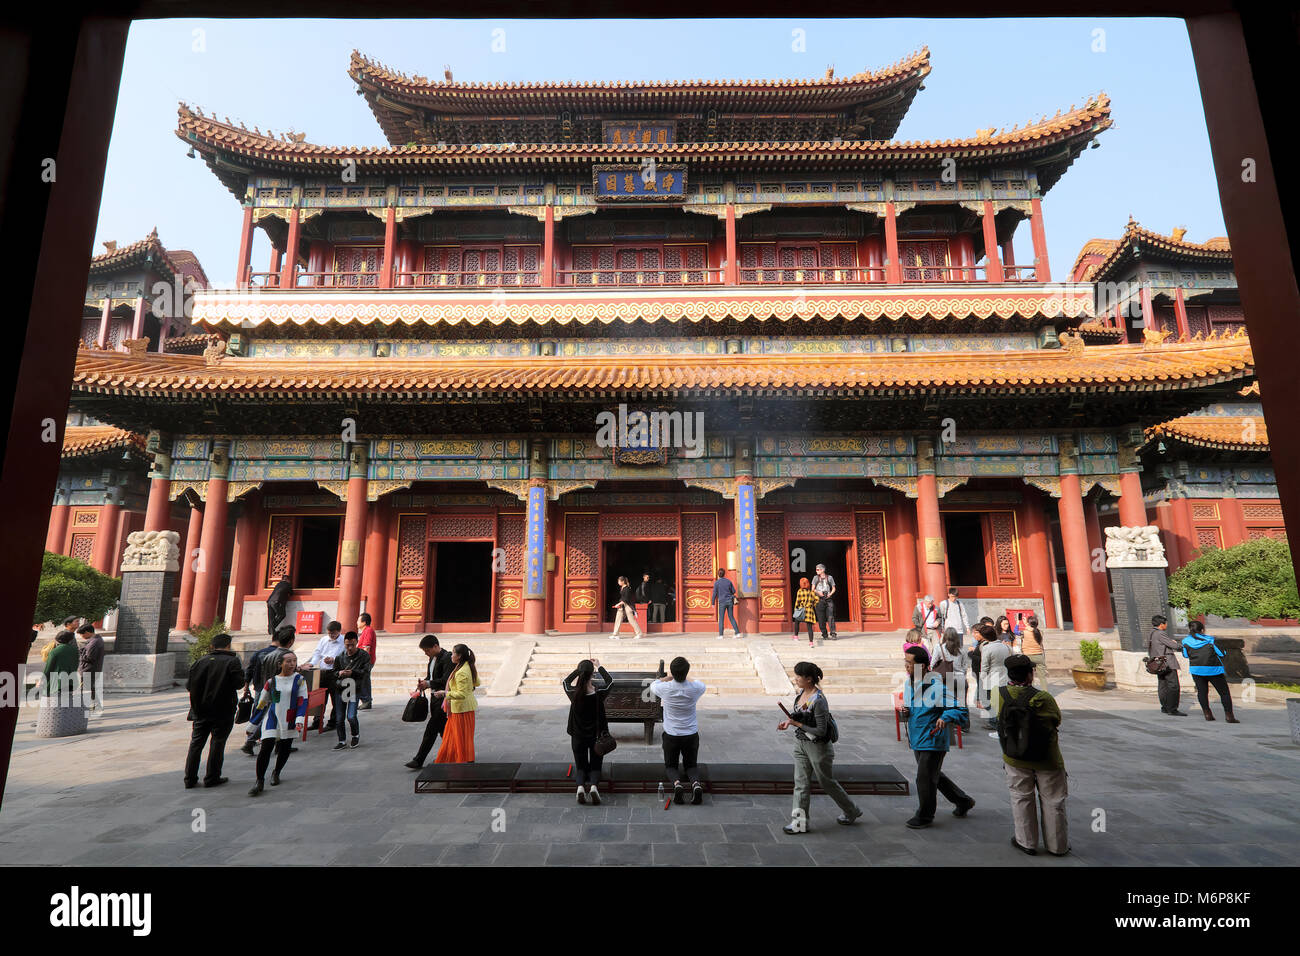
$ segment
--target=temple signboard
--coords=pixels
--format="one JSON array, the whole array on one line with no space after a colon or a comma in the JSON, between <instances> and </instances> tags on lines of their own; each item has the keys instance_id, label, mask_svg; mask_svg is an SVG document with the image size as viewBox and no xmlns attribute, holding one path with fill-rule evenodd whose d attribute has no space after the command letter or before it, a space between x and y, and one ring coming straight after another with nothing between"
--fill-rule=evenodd
<instances>
[{"instance_id":1,"label":"temple signboard","mask_svg":"<svg viewBox=\"0 0 1300 956\"><path fill-rule=\"evenodd\" d=\"M620 164L598 165L592 168L596 200L600 202L631 200L653 200L684 201L686 194L686 166L659 164L647 160L639 164Z\"/></svg>"}]
</instances>

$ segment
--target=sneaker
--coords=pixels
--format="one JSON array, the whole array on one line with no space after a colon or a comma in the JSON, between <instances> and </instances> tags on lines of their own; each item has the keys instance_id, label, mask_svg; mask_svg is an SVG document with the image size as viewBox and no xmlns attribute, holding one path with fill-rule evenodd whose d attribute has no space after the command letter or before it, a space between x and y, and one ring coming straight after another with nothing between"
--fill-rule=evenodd
<instances>
[{"instance_id":1,"label":"sneaker","mask_svg":"<svg viewBox=\"0 0 1300 956\"><path fill-rule=\"evenodd\" d=\"M351 739L350 748L357 748L359 745L359 737L354 735Z\"/></svg>"},{"instance_id":2,"label":"sneaker","mask_svg":"<svg viewBox=\"0 0 1300 956\"><path fill-rule=\"evenodd\" d=\"M222 777L212 780L204 780L204 787L206 788L217 787L226 784L230 779L226 777Z\"/></svg>"},{"instance_id":3,"label":"sneaker","mask_svg":"<svg viewBox=\"0 0 1300 956\"><path fill-rule=\"evenodd\" d=\"M796 828L793 823L785 825L782 829L783 832L789 835L801 835L810 832L810 828L806 827L802 828Z\"/></svg>"},{"instance_id":4,"label":"sneaker","mask_svg":"<svg viewBox=\"0 0 1300 956\"><path fill-rule=\"evenodd\" d=\"M422 769L422 763L414 759L413 759L405 763L406 767L414 770L418 770Z\"/></svg>"},{"instance_id":5,"label":"sneaker","mask_svg":"<svg viewBox=\"0 0 1300 956\"><path fill-rule=\"evenodd\" d=\"M680 805L684 803L685 795L685 791L683 785L679 782L675 782L673 788L673 802Z\"/></svg>"},{"instance_id":6,"label":"sneaker","mask_svg":"<svg viewBox=\"0 0 1300 956\"><path fill-rule=\"evenodd\" d=\"M1187 712L1184 712L1176 710L1173 710L1166 713L1172 716L1188 716Z\"/></svg>"},{"instance_id":7,"label":"sneaker","mask_svg":"<svg viewBox=\"0 0 1300 956\"><path fill-rule=\"evenodd\" d=\"M960 818L964 818L975 805L975 801L973 799L969 799L966 803L958 806L952 811L953 816Z\"/></svg>"},{"instance_id":8,"label":"sneaker","mask_svg":"<svg viewBox=\"0 0 1300 956\"><path fill-rule=\"evenodd\" d=\"M259 779L252 788L248 792L248 796L253 797L259 796L263 790L263 782Z\"/></svg>"},{"instance_id":9,"label":"sneaker","mask_svg":"<svg viewBox=\"0 0 1300 956\"><path fill-rule=\"evenodd\" d=\"M930 827L932 824L932 820L924 820L916 816L906 821L906 826L911 829L921 829Z\"/></svg>"},{"instance_id":10,"label":"sneaker","mask_svg":"<svg viewBox=\"0 0 1300 956\"><path fill-rule=\"evenodd\" d=\"M344 741L340 740L336 744L332 749L334 751L340 751L348 749L347 745Z\"/></svg>"},{"instance_id":11,"label":"sneaker","mask_svg":"<svg viewBox=\"0 0 1300 956\"><path fill-rule=\"evenodd\" d=\"M1020 845L1016 839L1012 836L1011 840L1011 844L1016 848L1027 855L1036 856L1038 851L1034 848L1028 848Z\"/></svg>"},{"instance_id":12,"label":"sneaker","mask_svg":"<svg viewBox=\"0 0 1300 956\"><path fill-rule=\"evenodd\" d=\"M696 782L693 786L693 792L691 801L692 805L700 805L702 802L703 789L700 783Z\"/></svg>"},{"instance_id":13,"label":"sneaker","mask_svg":"<svg viewBox=\"0 0 1300 956\"><path fill-rule=\"evenodd\" d=\"M278 771L273 771L271 779L271 786L277 786L281 784L280 776Z\"/></svg>"},{"instance_id":14,"label":"sneaker","mask_svg":"<svg viewBox=\"0 0 1300 956\"><path fill-rule=\"evenodd\" d=\"M852 824L863 815L864 811L857 807L855 807L852 813L843 813L837 817L837 823L847 826Z\"/></svg>"},{"instance_id":15,"label":"sneaker","mask_svg":"<svg viewBox=\"0 0 1300 956\"><path fill-rule=\"evenodd\" d=\"M578 785L576 792L577 802L582 805L586 805L586 792L583 785Z\"/></svg>"},{"instance_id":16,"label":"sneaker","mask_svg":"<svg viewBox=\"0 0 1300 956\"><path fill-rule=\"evenodd\" d=\"M599 806L601 803L600 795L596 786L592 785L589 789L589 797L593 806Z\"/></svg>"},{"instance_id":17,"label":"sneaker","mask_svg":"<svg viewBox=\"0 0 1300 956\"><path fill-rule=\"evenodd\" d=\"M359 707L360 710L367 710L372 709L372 702L368 701L360 704Z\"/></svg>"},{"instance_id":18,"label":"sneaker","mask_svg":"<svg viewBox=\"0 0 1300 956\"><path fill-rule=\"evenodd\" d=\"M724 635L723 634L719 634L717 637L718 640L720 640L724 639Z\"/></svg>"},{"instance_id":19,"label":"sneaker","mask_svg":"<svg viewBox=\"0 0 1300 956\"><path fill-rule=\"evenodd\" d=\"M610 636L609 634L609 639L614 640L620 640L619 636L615 634L611 634Z\"/></svg>"},{"instance_id":20,"label":"sneaker","mask_svg":"<svg viewBox=\"0 0 1300 956\"><path fill-rule=\"evenodd\" d=\"M838 635L834 633L832 633L829 637L830 640L836 640L838 639Z\"/></svg>"}]
</instances>

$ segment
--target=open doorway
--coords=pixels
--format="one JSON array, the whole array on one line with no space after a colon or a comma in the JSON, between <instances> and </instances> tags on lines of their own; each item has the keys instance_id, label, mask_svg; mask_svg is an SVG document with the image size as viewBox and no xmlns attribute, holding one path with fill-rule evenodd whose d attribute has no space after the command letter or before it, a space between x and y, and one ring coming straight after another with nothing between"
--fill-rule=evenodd
<instances>
[{"instance_id":1,"label":"open doorway","mask_svg":"<svg viewBox=\"0 0 1300 956\"><path fill-rule=\"evenodd\" d=\"M977 512L954 512L942 515L944 530L949 580L952 585L960 587L982 587L988 584L982 516Z\"/></svg>"},{"instance_id":2,"label":"open doorway","mask_svg":"<svg viewBox=\"0 0 1300 956\"><path fill-rule=\"evenodd\" d=\"M431 588L432 600L428 619L443 623L485 623L491 621L493 580L492 565L492 541L476 542L436 542L430 545L430 567L433 571Z\"/></svg>"},{"instance_id":3,"label":"open doorway","mask_svg":"<svg viewBox=\"0 0 1300 956\"><path fill-rule=\"evenodd\" d=\"M837 624L850 620L849 594L851 585L848 574L847 554L850 542L845 540L790 539L789 546L792 557L790 564L791 600L799 588L799 578L806 577L812 582L818 564L824 564L828 573L835 581L835 593L832 599ZM795 571L795 567L804 567L802 571ZM803 561L799 561L801 549Z\"/></svg>"},{"instance_id":4,"label":"open doorway","mask_svg":"<svg viewBox=\"0 0 1300 956\"><path fill-rule=\"evenodd\" d=\"M651 574L651 595L665 598L665 610L664 623L674 623L679 619L676 598L677 556L678 542L673 540L645 540L641 541L604 541L605 597L601 619L611 623L615 613L612 606L619 598L618 576L625 575L636 593L639 588L644 574ZM647 608L647 622L658 623Z\"/></svg>"},{"instance_id":5,"label":"open doorway","mask_svg":"<svg viewBox=\"0 0 1300 956\"><path fill-rule=\"evenodd\" d=\"M298 589L329 589L337 586L338 563L343 517L338 515L307 515L300 519L299 545L294 586Z\"/></svg>"}]
</instances>

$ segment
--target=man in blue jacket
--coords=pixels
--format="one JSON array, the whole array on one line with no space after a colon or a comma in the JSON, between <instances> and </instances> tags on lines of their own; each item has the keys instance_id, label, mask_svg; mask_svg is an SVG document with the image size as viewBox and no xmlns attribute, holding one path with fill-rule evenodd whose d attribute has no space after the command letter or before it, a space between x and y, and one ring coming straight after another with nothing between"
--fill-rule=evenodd
<instances>
[{"instance_id":1,"label":"man in blue jacket","mask_svg":"<svg viewBox=\"0 0 1300 956\"><path fill-rule=\"evenodd\" d=\"M908 679L903 689L903 702L910 746L914 753L917 766L916 786L919 804L917 812L906 824L911 829L929 828L936 813L936 790L954 805L953 816L964 818L976 803L942 772L943 761L949 749L949 725L956 724L964 729L970 728L968 709L951 687L945 685L943 675L929 672L930 657L923 645L906 648L904 659Z\"/></svg>"}]
</instances>

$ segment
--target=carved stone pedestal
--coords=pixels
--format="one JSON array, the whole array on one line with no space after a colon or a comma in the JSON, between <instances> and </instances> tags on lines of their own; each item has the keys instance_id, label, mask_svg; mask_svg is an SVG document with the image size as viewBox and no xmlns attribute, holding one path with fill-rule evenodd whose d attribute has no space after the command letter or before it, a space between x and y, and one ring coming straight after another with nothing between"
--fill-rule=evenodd
<instances>
[{"instance_id":1,"label":"carved stone pedestal","mask_svg":"<svg viewBox=\"0 0 1300 956\"><path fill-rule=\"evenodd\" d=\"M65 699L61 704L59 695L40 697L35 736L45 738L72 736L86 733L88 726L88 709L81 704L79 695L74 694L72 703Z\"/></svg>"},{"instance_id":2,"label":"carved stone pedestal","mask_svg":"<svg viewBox=\"0 0 1300 956\"><path fill-rule=\"evenodd\" d=\"M1113 650L1111 654L1114 669L1116 686L1123 690L1144 691L1156 691L1159 681L1156 676L1147 672L1145 666L1146 652L1142 651ZM1184 661L1183 673L1186 673Z\"/></svg>"},{"instance_id":3,"label":"carved stone pedestal","mask_svg":"<svg viewBox=\"0 0 1300 956\"><path fill-rule=\"evenodd\" d=\"M1106 528L1106 554L1121 652L1145 652L1153 615L1170 616L1166 575L1167 561L1155 526Z\"/></svg>"},{"instance_id":4,"label":"carved stone pedestal","mask_svg":"<svg viewBox=\"0 0 1300 956\"><path fill-rule=\"evenodd\" d=\"M110 692L122 694L149 694L172 689L176 664L174 653L152 654L133 654L113 653L105 656L103 680L105 689Z\"/></svg>"}]
</instances>

